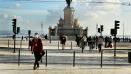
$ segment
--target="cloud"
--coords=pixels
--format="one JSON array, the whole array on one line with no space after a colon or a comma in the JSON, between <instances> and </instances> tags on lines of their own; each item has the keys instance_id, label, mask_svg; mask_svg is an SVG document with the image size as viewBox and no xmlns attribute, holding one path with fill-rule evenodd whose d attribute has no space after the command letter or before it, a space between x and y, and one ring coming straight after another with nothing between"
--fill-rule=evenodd
<instances>
[{"instance_id":1,"label":"cloud","mask_svg":"<svg viewBox=\"0 0 131 74\"><path fill-rule=\"evenodd\" d=\"M14 17L18 18L22 28L26 29L39 30L40 30L40 25L42 21L44 25L44 32L46 29L46 33L47 32L49 25L56 26L60 17L64 18L63 17L64 13L63 12L64 7L67 6L66 3L62 3L54 4L51 3L47 4L44 5L44 3L40 4L42 3L39 4L39 2L35 3L35 1L30 3L28 3L36 6L27 5L29 4L24 2L22 3L24 4L18 2L18 0L15 3L15 7L17 8L9 9L11 8L5 9L0 9L2 14L0 14L1 18L10 18L9 21L10 22L10 20L13 16ZM124 16L121 14L121 7L118 3L118 5L106 3L105 4L97 3L79 3L83 1L94 2L120 2L120 0L73 0L71 6L74 7L75 11L75 17L78 18L80 23L82 27L84 27L88 26L89 28L89 33L91 34L95 34L96 30L96 24L100 25L104 25L104 30L104 34L110 34L110 27L111 29L114 25L114 20L116 20L120 18L120 16ZM124 15L125 21L126 19L130 21L131 20L126 18ZM128 16L130 15L125 14ZM105 30L109 30L107 31L105 31ZM20 0L22 1L24 0Z\"/></svg>"},{"instance_id":2,"label":"cloud","mask_svg":"<svg viewBox=\"0 0 131 74\"><path fill-rule=\"evenodd\" d=\"M0 13L0 19L8 19L9 17L10 16L6 13Z\"/></svg>"},{"instance_id":3,"label":"cloud","mask_svg":"<svg viewBox=\"0 0 131 74\"><path fill-rule=\"evenodd\" d=\"M48 10L48 13L50 14L46 15L46 22L50 25L57 25L59 18L63 16L63 12L59 12L63 10Z\"/></svg>"},{"instance_id":4,"label":"cloud","mask_svg":"<svg viewBox=\"0 0 131 74\"><path fill-rule=\"evenodd\" d=\"M120 11L120 5L108 4L104 3L106 4L92 4L86 3L80 4L81 1L99 2L120 2L120 0L80 0L82 1L78 0L73 0L72 3L72 5L71 6L75 8L75 17L78 18L79 18L80 23L82 27L86 27L88 26L89 28L89 32L93 34L95 34L96 30L96 25L97 23L101 25L105 25L108 27L104 28L108 30L106 33L105 31L106 35L108 31L108 35L109 33L109 27L111 28L113 24L115 17L116 19L119 14L118 12ZM64 7L63 9L59 8L55 9L57 10L48 10L48 14L46 16L46 23L50 25L56 26L60 17L62 17L64 15L62 9L63 11ZM108 20L110 21L107 21ZM93 32L95 33L92 33Z\"/></svg>"},{"instance_id":5,"label":"cloud","mask_svg":"<svg viewBox=\"0 0 131 74\"><path fill-rule=\"evenodd\" d=\"M18 8L22 5L20 3L16 3L16 7Z\"/></svg>"},{"instance_id":6,"label":"cloud","mask_svg":"<svg viewBox=\"0 0 131 74\"><path fill-rule=\"evenodd\" d=\"M9 17L8 14L4 13L3 16L4 19L7 19Z\"/></svg>"},{"instance_id":7,"label":"cloud","mask_svg":"<svg viewBox=\"0 0 131 74\"><path fill-rule=\"evenodd\" d=\"M98 12L98 11L113 11L119 9L120 6L112 3L112 4L107 2L117 2L117 3L120 2L120 0L90 0L90 1L89 0L82 0L83 1L83 3L79 3L79 0L75 1L78 2L79 4L76 5L79 9L84 9L90 11L96 12L97 11ZM86 2L105 2L105 3L86 3ZM80 7L77 6L80 6ZM85 2L85 3L84 2ZM80 4L80 5L79 5Z\"/></svg>"},{"instance_id":8,"label":"cloud","mask_svg":"<svg viewBox=\"0 0 131 74\"><path fill-rule=\"evenodd\" d=\"M24 22L23 18L21 17L23 16L18 15L14 15L10 18L16 18L18 23L20 22Z\"/></svg>"},{"instance_id":9,"label":"cloud","mask_svg":"<svg viewBox=\"0 0 131 74\"><path fill-rule=\"evenodd\" d=\"M74 16L78 17L81 24L81 26L86 27L88 26L89 28L89 34L95 34L96 32L96 24L103 25L104 25L105 28L103 28L109 31L105 31L104 34L110 34L110 28L113 27L114 23L114 20L119 18L121 12L120 7L121 9L120 5L118 5L107 3L81 3L80 4L80 0L76 0L74 1L78 4L75 4L75 10L76 8L75 12L76 10L75 14L77 14ZM81 0L81 1L86 2L120 2L120 0Z\"/></svg>"},{"instance_id":10,"label":"cloud","mask_svg":"<svg viewBox=\"0 0 131 74\"><path fill-rule=\"evenodd\" d=\"M18 14L31 15L47 15L48 13L48 11L43 9L44 10L34 9L35 10L31 9L8 9L8 11L12 11L10 12L14 14Z\"/></svg>"}]
</instances>

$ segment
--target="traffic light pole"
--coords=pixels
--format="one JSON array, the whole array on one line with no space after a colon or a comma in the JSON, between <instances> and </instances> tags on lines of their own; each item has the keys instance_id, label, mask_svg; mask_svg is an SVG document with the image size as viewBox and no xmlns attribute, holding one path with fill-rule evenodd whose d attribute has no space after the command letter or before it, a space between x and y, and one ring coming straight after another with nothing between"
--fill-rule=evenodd
<instances>
[{"instance_id":1,"label":"traffic light pole","mask_svg":"<svg viewBox=\"0 0 131 74\"><path fill-rule=\"evenodd\" d=\"M114 59L116 56L116 44L117 40L116 37L117 33L117 29L119 29L119 27L120 23L119 25L120 21L115 20L115 25L114 29L115 27L115 32L116 32L114 36L114 41L115 39L114 46Z\"/></svg>"},{"instance_id":2,"label":"traffic light pole","mask_svg":"<svg viewBox=\"0 0 131 74\"><path fill-rule=\"evenodd\" d=\"M30 48L30 40L31 30L28 30L29 41L28 42L28 48Z\"/></svg>"},{"instance_id":3,"label":"traffic light pole","mask_svg":"<svg viewBox=\"0 0 131 74\"><path fill-rule=\"evenodd\" d=\"M102 32L101 30L100 36L102 36Z\"/></svg>"},{"instance_id":4,"label":"traffic light pole","mask_svg":"<svg viewBox=\"0 0 131 74\"><path fill-rule=\"evenodd\" d=\"M16 34L14 34L14 49L13 53L15 53L15 51L16 45L15 47L16 43Z\"/></svg>"},{"instance_id":5,"label":"traffic light pole","mask_svg":"<svg viewBox=\"0 0 131 74\"><path fill-rule=\"evenodd\" d=\"M103 25L100 26L101 32L101 37L102 35L103 29Z\"/></svg>"},{"instance_id":6,"label":"traffic light pole","mask_svg":"<svg viewBox=\"0 0 131 74\"><path fill-rule=\"evenodd\" d=\"M116 56L116 34L114 37L114 59Z\"/></svg>"}]
</instances>

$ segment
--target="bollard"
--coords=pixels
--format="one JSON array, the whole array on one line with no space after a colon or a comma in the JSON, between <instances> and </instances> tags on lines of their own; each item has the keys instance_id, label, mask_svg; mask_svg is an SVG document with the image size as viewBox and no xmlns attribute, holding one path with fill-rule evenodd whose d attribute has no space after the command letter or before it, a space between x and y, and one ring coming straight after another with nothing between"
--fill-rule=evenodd
<instances>
[{"instance_id":1,"label":"bollard","mask_svg":"<svg viewBox=\"0 0 131 74\"><path fill-rule=\"evenodd\" d=\"M128 52L128 63L131 63L131 52Z\"/></svg>"},{"instance_id":2,"label":"bollard","mask_svg":"<svg viewBox=\"0 0 131 74\"><path fill-rule=\"evenodd\" d=\"M8 41L8 48L9 46L9 39Z\"/></svg>"},{"instance_id":3,"label":"bollard","mask_svg":"<svg viewBox=\"0 0 131 74\"><path fill-rule=\"evenodd\" d=\"M75 67L75 52L74 50L73 57L73 67Z\"/></svg>"},{"instance_id":4,"label":"bollard","mask_svg":"<svg viewBox=\"0 0 131 74\"><path fill-rule=\"evenodd\" d=\"M103 65L103 50L101 50L101 69Z\"/></svg>"},{"instance_id":5,"label":"bollard","mask_svg":"<svg viewBox=\"0 0 131 74\"><path fill-rule=\"evenodd\" d=\"M58 42L58 51L59 49L59 40Z\"/></svg>"},{"instance_id":6,"label":"bollard","mask_svg":"<svg viewBox=\"0 0 131 74\"><path fill-rule=\"evenodd\" d=\"M20 66L20 50L19 48L18 57L18 66Z\"/></svg>"},{"instance_id":7,"label":"bollard","mask_svg":"<svg viewBox=\"0 0 131 74\"><path fill-rule=\"evenodd\" d=\"M72 40L71 42L71 50L72 48Z\"/></svg>"},{"instance_id":8,"label":"bollard","mask_svg":"<svg viewBox=\"0 0 131 74\"><path fill-rule=\"evenodd\" d=\"M47 49L46 52L46 62L45 66L47 67Z\"/></svg>"}]
</instances>

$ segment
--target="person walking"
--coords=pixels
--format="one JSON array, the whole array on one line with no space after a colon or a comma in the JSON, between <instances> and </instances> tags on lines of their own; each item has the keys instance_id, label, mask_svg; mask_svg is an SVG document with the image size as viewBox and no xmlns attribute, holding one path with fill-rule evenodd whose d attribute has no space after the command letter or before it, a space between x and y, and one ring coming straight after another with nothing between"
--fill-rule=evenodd
<instances>
[{"instance_id":1,"label":"person walking","mask_svg":"<svg viewBox=\"0 0 131 74\"><path fill-rule=\"evenodd\" d=\"M105 48L107 48L108 43L109 39L106 35L105 40Z\"/></svg>"},{"instance_id":2,"label":"person walking","mask_svg":"<svg viewBox=\"0 0 131 74\"><path fill-rule=\"evenodd\" d=\"M91 49L92 43L92 39L90 35L87 39L88 44L89 48L90 51Z\"/></svg>"},{"instance_id":3,"label":"person walking","mask_svg":"<svg viewBox=\"0 0 131 74\"><path fill-rule=\"evenodd\" d=\"M96 36L95 39L95 46L97 50L98 42L98 36Z\"/></svg>"},{"instance_id":4,"label":"person walking","mask_svg":"<svg viewBox=\"0 0 131 74\"><path fill-rule=\"evenodd\" d=\"M77 46L79 46L80 40L80 36L79 38L77 34L75 37L76 37L75 42L76 40Z\"/></svg>"},{"instance_id":5,"label":"person walking","mask_svg":"<svg viewBox=\"0 0 131 74\"><path fill-rule=\"evenodd\" d=\"M99 36L98 41L98 48L100 54L102 48L103 42L103 37L101 36Z\"/></svg>"},{"instance_id":6,"label":"person walking","mask_svg":"<svg viewBox=\"0 0 131 74\"><path fill-rule=\"evenodd\" d=\"M62 46L62 50L66 49L65 48L66 40L66 36L62 35L61 34L60 39Z\"/></svg>"},{"instance_id":7,"label":"person walking","mask_svg":"<svg viewBox=\"0 0 131 74\"><path fill-rule=\"evenodd\" d=\"M112 48L112 40L111 36L110 36L108 44L108 47Z\"/></svg>"},{"instance_id":8,"label":"person walking","mask_svg":"<svg viewBox=\"0 0 131 74\"><path fill-rule=\"evenodd\" d=\"M43 46L41 38L40 38L38 33L35 33L35 37L33 38L31 42L32 42L31 49L33 55L34 53L35 60L33 68L34 70L38 68L39 68L39 61L40 61L42 57L45 53L43 49Z\"/></svg>"},{"instance_id":9,"label":"person walking","mask_svg":"<svg viewBox=\"0 0 131 74\"><path fill-rule=\"evenodd\" d=\"M87 36L82 36L80 40L80 48L82 48L82 54L83 52L87 42Z\"/></svg>"}]
</instances>

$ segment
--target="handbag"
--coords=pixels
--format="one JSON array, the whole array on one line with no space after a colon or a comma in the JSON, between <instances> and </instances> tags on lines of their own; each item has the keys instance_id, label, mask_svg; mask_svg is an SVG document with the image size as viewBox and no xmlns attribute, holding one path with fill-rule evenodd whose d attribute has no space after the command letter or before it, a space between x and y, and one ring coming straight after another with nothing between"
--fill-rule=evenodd
<instances>
[{"instance_id":1,"label":"handbag","mask_svg":"<svg viewBox=\"0 0 131 74\"><path fill-rule=\"evenodd\" d=\"M41 56L44 56L45 55L45 51L43 50L42 49Z\"/></svg>"}]
</instances>

